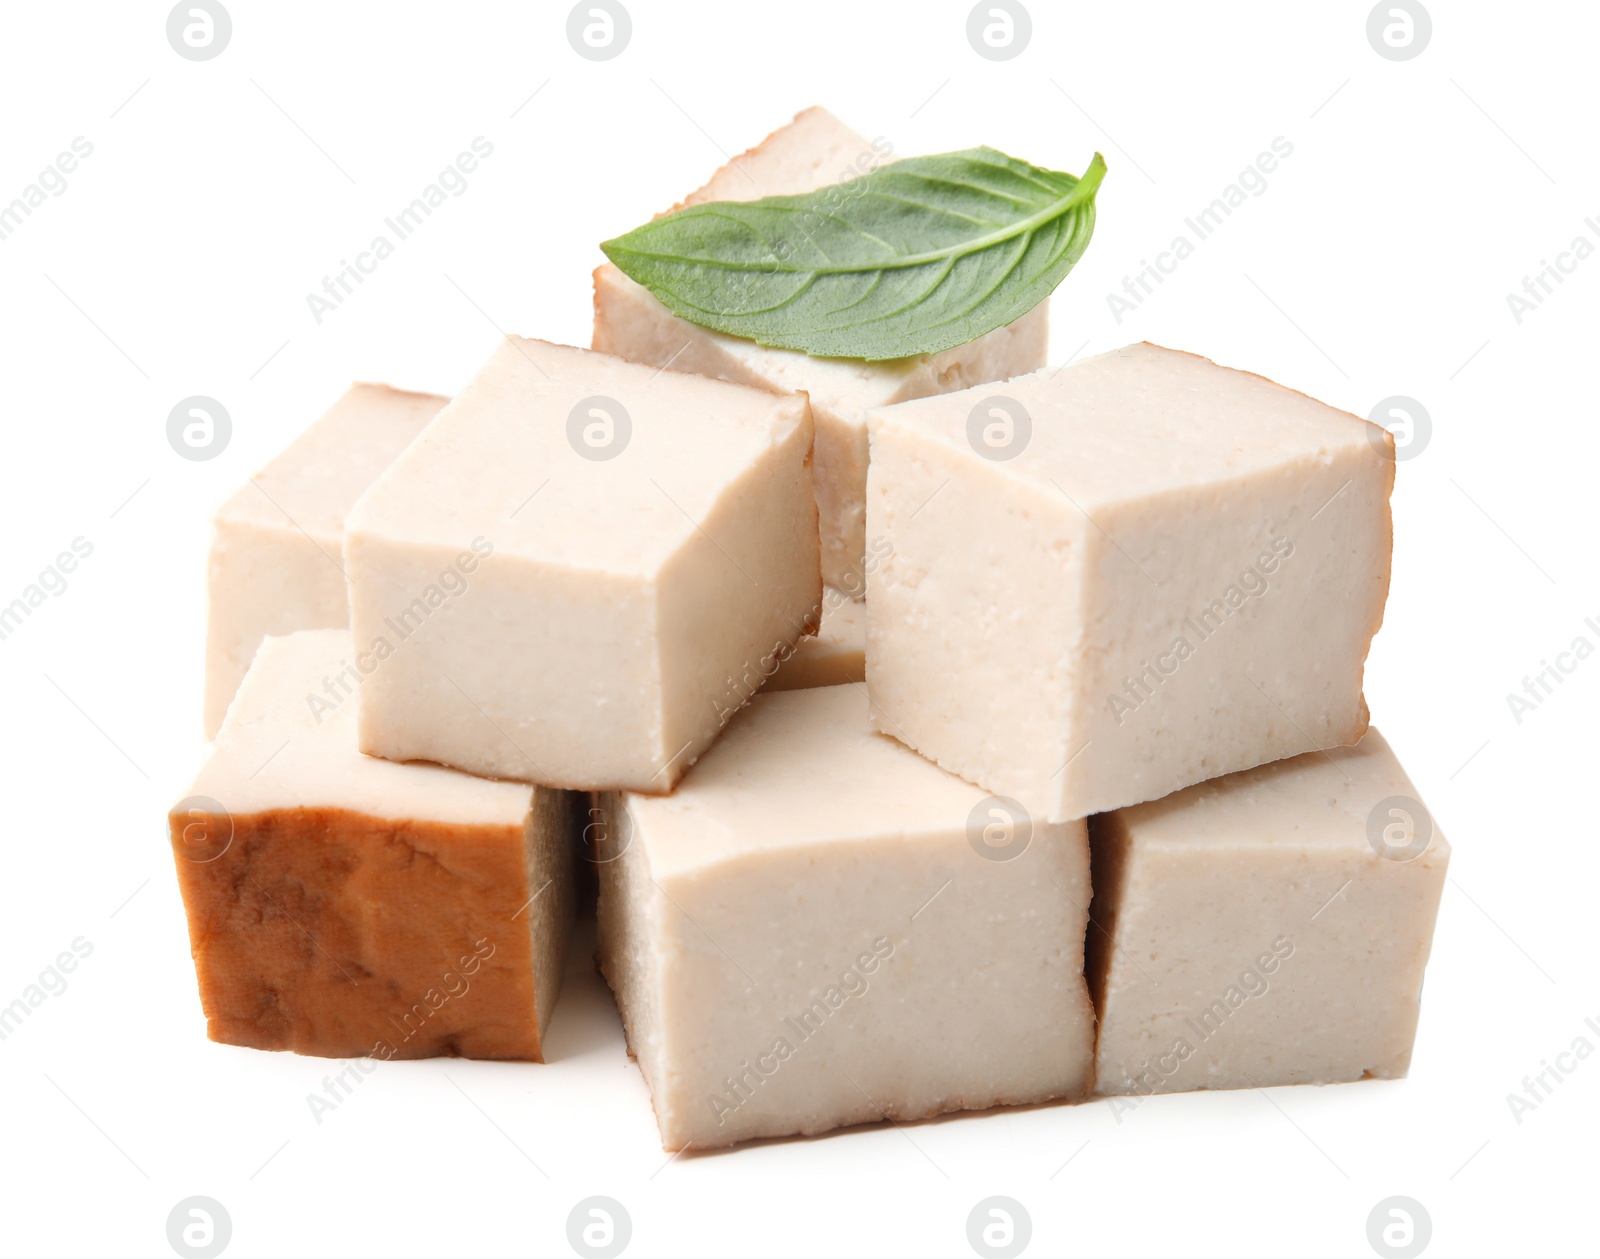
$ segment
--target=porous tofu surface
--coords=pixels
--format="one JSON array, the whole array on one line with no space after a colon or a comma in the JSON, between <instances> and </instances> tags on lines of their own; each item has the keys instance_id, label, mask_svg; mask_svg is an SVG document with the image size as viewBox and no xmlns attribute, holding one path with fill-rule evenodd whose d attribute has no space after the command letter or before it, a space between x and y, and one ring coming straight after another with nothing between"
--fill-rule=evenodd
<instances>
[{"instance_id":1,"label":"porous tofu surface","mask_svg":"<svg viewBox=\"0 0 1600 1259\"><path fill-rule=\"evenodd\" d=\"M1098 1092L1113 1094L1330 1082L1404 1076L1410 1060L1424 971L1450 855L1448 844L1381 734L1373 729L1354 747L1306 754L1190 787L1171 796L1090 819L1095 889L1090 936L1090 976L1100 1022L1097 1058Z\"/></svg>"},{"instance_id":2,"label":"porous tofu surface","mask_svg":"<svg viewBox=\"0 0 1600 1259\"><path fill-rule=\"evenodd\" d=\"M847 685L761 695L669 798L607 793L598 800L607 835L599 848L601 967L618 998L632 1051L650 1085L665 1147L714 1147L754 1137L820 1132L846 1124L1080 1096L1090 1088L1093 1024L1082 968L1088 872L1084 825L1029 825L1005 832L1014 848L981 856L984 828L996 826L986 795L872 731L863 687Z\"/></svg>"},{"instance_id":3,"label":"porous tofu surface","mask_svg":"<svg viewBox=\"0 0 1600 1259\"><path fill-rule=\"evenodd\" d=\"M327 1056L541 1058L542 1034L554 1007L573 908L572 802L563 793L480 779L436 766L395 763L362 755L356 745L357 654L347 630L319 630L266 639L217 738L214 752L170 817L172 843L210 1036L225 1043Z\"/></svg>"},{"instance_id":4,"label":"porous tofu surface","mask_svg":"<svg viewBox=\"0 0 1600 1259\"><path fill-rule=\"evenodd\" d=\"M1393 468L1382 429L1271 382L1188 354L1143 344L994 386L874 410L867 528L888 543L868 603L867 674L880 726L955 773L1015 797L1045 817L1070 818L1157 798L1196 782L1305 751L1354 743L1367 728L1362 671L1389 587Z\"/></svg>"}]
</instances>

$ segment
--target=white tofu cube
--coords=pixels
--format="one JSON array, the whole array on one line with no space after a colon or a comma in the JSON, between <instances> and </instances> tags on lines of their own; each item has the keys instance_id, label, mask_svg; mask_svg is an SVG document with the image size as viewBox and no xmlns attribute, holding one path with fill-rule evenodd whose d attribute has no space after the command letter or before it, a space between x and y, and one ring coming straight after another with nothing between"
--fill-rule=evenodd
<instances>
[{"instance_id":1,"label":"white tofu cube","mask_svg":"<svg viewBox=\"0 0 1600 1259\"><path fill-rule=\"evenodd\" d=\"M1369 643L1381 620L1390 574L1392 439L1383 429L1270 382L1187 354L1143 344L999 385L874 411L867 528L887 544L868 602L867 675L879 726L953 772L1020 801L1036 815L1063 820L1158 798L1193 783L1305 751L1355 743L1368 726L1361 681Z\"/></svg>"},{"instance_id":2,"label":"white tofu cube","mask_svg":"<svg viewBox=\"0 0 1600 1259\"><path fill-rule=\"evenodd\" d=\"M359 502L350 515L345 548L353 629L362 671L360 738L363 751L397 760L431 760L484 775L567 787L667 792L751 694L744 681L815 628L821 595L816 514L810 475L812 424L806 400L628 363L607 355L512 337Z\"/></svg>"},{"instance_id":3,"label":"white tofu cube","mask_svg":"<svg viewBox=\"0 0 1600 1259\"><path fill-rule=\"evenodd\" d=\"M1353 748L1314 752L1194 786L1172 796L1092 818L1094 892L1089 967L1100 1024L1097 1092L1120 1095L1403 1077L1411 1057L1424 972L1450 856L1449 846L1382 737L1373 729Z\"/></svg>"},{"instance_id":4,"label":"white tofu cube","mask_svg":"<svg viewBox=\"0 0 1600 1259\"><path fill-rule=\"evenodd\" d=\"M869 408L1018 375L1044 366L1049 351L1046 302L1020 319L973 342L936 354L883 362L817 358L704 329L676 317L646 290L608 263L596 271L593 347L635 361L695 372L779 392L802 390L808 392L816 423L815 489L820 510L824 579L858 599L865 593L868 544L864 509L868 456L865 413ZM719 170L706 185L685 199L684 205L798 194L853 180L887 159L888 146L858 135L822 109L813 107Z\"/></svg>"},{"instance_id":5,"label":"white tofu cube","mask_svg":"<svg viewBox=\"0 0 1600 1259\"><path fill-rule=\"evenodd\" d=\"M341 558L345 515L357 499L449 400L443 397L398 391L381 385L356 384L327 412L226 502L216 515L210 558L204 732L212 739L263 637L305 629L346 627L348 608Z\"/></svg>"},{"instance_id":6,"label":"white tofu cube","mask_svg":"<svg viewBox=\"0 0 1600 1259\"><path fill-rule=\"evenodd\" d=\"M602 969L617 997L631 1049L651 1089L665 1148L713 1148L756 1137L820 1132L850 1124L1083 1096L1090 1087L1094 1029L1082 968L1088 887L1086 826L1037 824L872 730L864 687L849 685L760 695L668 799L620 793L599 796L600 952Z\"/></svg>"},{"instance_id":7,"label":"white tofu cube","mask_svg":"<svg viewBox=\"0 0 1600 1259\"><path fill-rule=\"evenodd\" d=\"M567 793L479 779L437 766L397 764L361 755L356 746L355 648L347 630L315 630L263 642L190 795L170 813L171 841L209 1033L216 1042L330 1057L414 1058L440 1055L543 1060L544 1038L560 987L576 897L573 798ZM345 688L334 698L323 689L330 678Z\"/></svg>"}]
</instances>

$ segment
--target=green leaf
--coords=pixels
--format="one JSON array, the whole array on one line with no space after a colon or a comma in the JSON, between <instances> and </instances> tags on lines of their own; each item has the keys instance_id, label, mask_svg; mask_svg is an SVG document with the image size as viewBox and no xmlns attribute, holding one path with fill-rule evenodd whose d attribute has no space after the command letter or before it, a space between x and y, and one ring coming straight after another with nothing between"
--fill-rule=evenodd
<instances>
[{"instance_id":1,"label":"green leaf","mask_svg":"<svg viewBox=\"0 0 1600 1259\"><path fill-rule=\"evenodd\" d=\"M1082 255L1093 233L1096 194L1106 170L1098 153L1083 177L1039 168L985 147L899 161L847 182L802 195L696 205L662 217L601 245L609 259L679 316L693 323L771 346L800 350L816 355L879 360L937 352L972 340L1013 321L1045 299Z\"/></svg>"}]
</instances>

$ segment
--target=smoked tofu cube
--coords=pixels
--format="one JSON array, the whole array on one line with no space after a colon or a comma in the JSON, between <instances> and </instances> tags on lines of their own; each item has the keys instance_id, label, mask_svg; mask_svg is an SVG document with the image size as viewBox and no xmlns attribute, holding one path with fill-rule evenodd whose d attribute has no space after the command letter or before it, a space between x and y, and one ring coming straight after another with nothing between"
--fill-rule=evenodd
<instances>
[{"instance_id":1,"label":"smoked tofu cube","mask_svg":"<svg viewBox=\"0 0 1600 1259\"><path fill-rule=\"evenodd\" d=\"M1380 428L1254 375L1226 369L1197 356L1142 344L1006 383L874 411L867 530L887 543L868 601L867 678L879 727L951 771L1057 821L1160 798L1187 785L1311 750L1354 744L1368 728L1362 685L1367 648L1381 621L1390 577L1392 438Z\"/></svg>"},{"instance_id":2,"label":"smoked tofu cube","mask_svg":"<svg viewBox=\"0 0 1600 1259\"><path fill-rule=\"evenodd\" d=\"M800 640L793 653L781 662L766 684L767 690L785 690L863 682L865 676L866 604L828 586L824 593L820 626L817 633Z\"/></svg>"},{"instance_id":3,"label":"smoked tofu cube","mask_svg":"<svg viewBox=\"0 0 1600 1259\"><path fill-rule=\"evenodd\" d=\"M228 1044L332 1057L412 1058L441 1055L542 1061L542 1046L561 981L574 904L574 807L568 793L480 779L432 765L403 765L364 756L356 748L356 690L363 683L348 630L317 630L264 641L191 791L169 814L171 839L210 1038Z\"/></svg>"},{"instance_id":4,"label":"smoked tofu cube","mask_svg":"<svg viewBox=\"0 0 1600 1259\"><path fill-rule=\"evenodd\" d=\"M357 499L447 402L446 398L357 383L327 412L226 502L216 515L210 558L204 732L213 739L262 638L303 629L336 628L348 625L348 605L341 556L345 515Z\"/></svg>"},{"instance_id":5,"label":"smoked tofu cube","mask_svg":"<svg viewBox=\"0 0 1600 1259\"><path fill-rule=\"evenodd\" d=\"M1129 1094L1395 1078L1407 1074L1418 1017L1420 992L1451 850L1383 738L1373 729L1355 747L1310 753L1204 783L1168 797L1091 818L1094 893L1089 971L1100 1023L1097 1057L1098 1093Z\"/></svg>"},{"instance_id":6,"label":"smoked tofu cube","mask_svg":"<svg viewBox=\"0 0 1600 1259\"><path fill-rule=\"evenodd\" d=\"M828 583L861 599L865 589L864 559L869 550L865 513L868 444L865 415L869 408L1015 376L1043 367L1048 355L1047 303L971 343L936 354L883 362L812 357L797 351L762 347L751 341L704 329L676 317L647 290L608 263L596 270L593 347L634 361L708 375L777 392L806 391L816 420L815 490L820 511L823 576ZM850 181L890 159L887 142L863 138L822 109L813 107L716 172L707 184L684 200L683 205L799 194Z\"/></svg>"},{"instance_id":7,"label":"smoked tofu cube","mask_svg":"<svg viewBox=\"0 0 1600 1259\"><path fill-rule=\"evenodd\" d=\"M629 1046L650 1088L666 1149L721 1147L750 1138L816 1133L851 1124L1084 1096L1091 1087L1094 1023L1082 969L1088 888L1087 835L1082 821L1051 827L1030 820L872 730L864 687L847 685L759 695L670 798L611 792L599 797L600 962L620 1006Z\"/></svg>"},{"instance_id":8,"label":"smoked tofu cube","mask_svg":"<svg viewBox=\"0 0 1600 1259\"><path fill-rule=\"evenodd\" d=\"M812 422L806 399L628 363L608 355L512 337L352 510L344 549L355 643L373 666L360 694L360 747L367 753L402 761L429 760L484 775L575 788L667 792L751 694L745 680L817 627L821 597L817 516L811 481Z\"/></svg>"}]
</instances>

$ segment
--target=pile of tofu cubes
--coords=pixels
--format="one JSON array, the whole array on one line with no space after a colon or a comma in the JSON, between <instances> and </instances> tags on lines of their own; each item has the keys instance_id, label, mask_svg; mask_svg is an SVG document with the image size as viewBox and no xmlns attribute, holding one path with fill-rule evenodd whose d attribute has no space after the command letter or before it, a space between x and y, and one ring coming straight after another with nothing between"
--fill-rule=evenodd
<instances>
[{"instance_id":1,"label":"pile of tofu cubes","mask_svg":"<svg viewBox=\"0 0 1600 1259\"><path fill-rule=\"evenodd\" d=\"M1449 849L1366 710L1361 681L1390 580L1393 443L1384 430L1255 376L1147 343L1047 370L1045 307L962 348L893 363L810 359L685 324L610 265L596 272L593 349L508 337L454 401L359 384L220 510L211 560L206 716L215 751L168 821L210 1036L231 1044L339 1057L465 1056L541 1061L575 921L598 891L599 960L670 1150L1010 1104L1404 1075ZM688 202L800 193L859 173L872 144L814 108L723 169Z\"/></svg>"}]
</instances>

